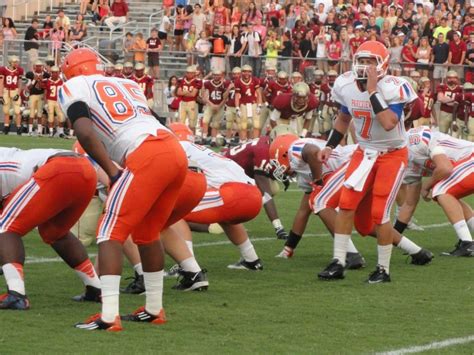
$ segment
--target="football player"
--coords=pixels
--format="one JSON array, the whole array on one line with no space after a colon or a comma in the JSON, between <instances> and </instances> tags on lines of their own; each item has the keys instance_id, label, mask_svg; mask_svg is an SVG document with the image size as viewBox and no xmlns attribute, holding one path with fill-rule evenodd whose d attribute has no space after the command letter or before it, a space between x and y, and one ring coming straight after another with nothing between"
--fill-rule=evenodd
<instances>
[{"instance_id":1,"label":"football player","mask_svg":"<svg viewBox=\"0 0 474 355\"><path fill-rule=\"evenodd\" d=\"M290 83L293 88L297 83L303 82L303 77L301 73L297 72L293 72L291 75L291 78Z\"/></svg>"},{"instance_id":2,"label":"football player","mask_svg":"<svg viewBox=\"0 0 474 355\"><path fill-rule=\"evenodd\" d=\"M463 132L465 139L471 142L474 142L474 85L466 81L463 86L464 92L462 97L463 111L464 117L465 131Z\"/></svg>"},{"instance_id":3,"label":"football player","mask_svg":"<svg viewBox=\"0 0 474 355\"><path fill-rule=\"evenodd\" d=\"M185 77L180 79L178 83L176 92L178 97L181 99L178 110L179 120L182 123L186 123L186 119L188 120L188 124L194 135L196 129L198 114L198 108L197 99L202 86L202 81L196 77L196 66L187 66Z\"/></svg>"},{"instance_id":4,"label":"football player","mask_svg":"<svg viewBox=\"0 0 474 355\"><path fill-rule=\"evenodd\" d=\"M117 78L124 78L123 71L123 64L119 63L116 63L114 67L114 72L113 76Z\"/></svg>"},{"instance_id":5,"label":"football player","mask_svg":"<svg viewBox=\"0 0 474 355\"><path fill-rule=\"evenodd\" d=\"M21 150L14 148L0 148L0 207L0 245L0 261L9 292L0 296L0 309L28 310L30 303L26 295L23 274L23 267L25 260L25 254L22 237L37 227L42 240L53 248L69 266L73 268L93 296L82 300L100 301L100 282L85 249L80 242L70 231L89 203L94 194L97 181L96 174L93 167L87 159L69 151L46 149Z\"/></svg>"},{"instance_id":6,"label":"football player","mask_svg":"<svg viewBox=\"0 0 474 355\"><path fill-rule=\"evenodd\" d=\"M277 75L275 66L269 65L271 66L266 66L265 72L265 76L260 80L260 85L262 93L262 103L263 103L260 114L260 125L263 129L267 126L265 124L268 118L270 111L268 107L271 103L271 99L268 95L267 87L273 83L277 80Z\"/></svg>"},{"instance_id":7,"label":"football player","mask_svg":"<svg viewBox=\"0 0 474 355\"><path fill-rule=\"evenodd\" d=\"M313 135L318 136L320 135L319 127L323 126L321 121L320 123L321 116L319 111L320 111L322 103L323 103L322 98L323 93L321 89L323 82L324 72L317 68L314 72L314 81L309 84L310 92L318 99L319 105L318 109L313 111L313 117L311 121L309 132Z\"/></svg>"},{"instance_id":8,"label":"football player","mask_svg":"<svg viewBox=\"0 0 474 355\"><path fill-rule=\"evenodd\" d=\"M450 70L446 75L446 84L440 84L437 89L437 100L441 103L438 121L438 126L441 133L450 133L457 138L459 131L456 118L459 105L456 99L456 95L462 94L462 88L459 84L458 72Z\"/></svg>"},{"instance_id":9,"label":"football player","mask_svg":"<svg viewBox=\"0 0 474 355\"><path fill-rule=\"evenodd\" d=\"M48 117L48 122L49 136L52 137L54 133L54 119L56 115L58 122L58 131L60 138L64 133L64 127L65 117L58 104L58 96L59 88L63 85L63 81L60 77L60 68L54 65L51 69L51 77L47 79L45 86L45 99L47 103Z\"/></svg>"},{"instance_id":10,"label":"football player","mask_svg":"<svg viewBox=\"0 0 474 355\"><path fill-rule=\"evenodd\" d=\"M72 51L63 59L62 72L67 81L59 90L60 107L71 122L80 143L86 152L109 175L111 188L107 198L103 215L98 225L97 242L99 246L99 264L102 295L102 312L81 323L76 324L77 329L118 331L122 328L119 312L119 292L122 264L122 245L130 235L139 248L143 267L146 292L145 306L122 318L129 321L162 324L166 322L162 301L164 256L159 236L170 218L187 173L187 158L175 136L157 121L138 85L126 79L104 77L101 60L93 50L81 48Z\"/></svg>"},{"instance_id":11,"label":"football player","mask_svg":"<svg viewBox=\"0 0 474 355\"><path fill-rule=\"evenodd\" d=\"M232 69L231 79L232 79L230 83L228 88L229 90L228 94L228 98L225 104L226 108L225 107L226 130L226 144L230 144L233 135L234 123L240 123L239 119L237 116L235 101L235 82L240 79L241 71L240 67L236 67Z\"/></svg>"},{"instance_id":12,"label":"football player","mask_svg":"<svg viewBox=\"0 0 474 355\"><path fill-rule=\"evenodd\" d=\"M221 124L224 114L224 108L229 92L229 82L224 79L224 75L221 70L215 69L212 73L212 79L204 82L204 91L203 100L205 105L203 117L202 134L202 141L206 143L210 122L211 128L211 146L213 147L217 146L217 134Z\"/></svg>"},{"instance_id":13,"label":"football player","mask_svg":"<svg viewBox=\"0 0 474 355\"><path fill-rule=\"evenodd\" d=\"M10 56L8 59L8 66L0 67L0 80L2 81L0 102L3 106L4 120L4 134L8 134L10 130L10 107L12 108L15 116L15 122L18 135L21 135L21 101L20 94L22 90L22 84L21 80L24 74L24 70L19 65L19 58L16 56Z\"/></svg>"},{"instance_id":14,"label":"football player","mask_svg":"<svg viewBox=\"0 0 474 355\"><path fill-rule=\"evenodd\" d=\"M421 77L419 81L420 86L418 92L418 97L422 100L423 104L422 117L414 122L414 127L424 126L435 125L436 119L432 116L434 113L433 107L435 99L435 96L431 89L430 79L426 77Z\"/></svg>"},{"instance_id":15,"label":"football player","mask_svg":"<svg viewBox=\"0 0 474 355\"><path fill-rule=\"evenodd\" d=\"M305 137L307 135L313 115L313 111L318 107L319 103L316 97L310 93L310 88L306 83L300 82L293 86L291 93L282 94L276 97L273 102L273 106L274 108L270 116L272 128L280 124L287 124L295 130L296 130L301 137Z\"/></svg>"},{"instance_id":16,"label":"football player","mask_svg":"<svg viewBox=\"0 0 474 355\"><path fill-rule=\"evenodd\" d=\"M145 65L142 63L137 63L135 66L135 72L130 79L134 81L138 84L146 98L150 108L153 109L154 105L154 82L153 78L149 75L145 73Z\"/></svg>"},{"instance_id":17,"label":"football player","mask_svg":"<svg viewBox=\"0 0 474 355\"><path fill-rule=\"evenodd\" d=\"M108 62L107 62L104 67L105 71L105 76L108 77L113 77L114 75L114 65L112 63Z\"/></svg>"},{"instance_id":18,"label":"football player","mask_svg":"<svg viewBox=\"0 0 474 355\"><path fill-rule=\"evenodd\" d=\"M123 69L122 74L123 72L123 77L130 80L133 80L134 70L134 68L133 63L129 62L125 62L123 65Z\"/></svg>"},{"instance_id":19,"label":"football player","mask_svg":"<svg viewBox=\"0 0 474 355\"><path fill-rule=\"evenodd\" d=\"M390 222L390 211L401 184L408 160L408 151L406 147L406 133L404 127L403 112L404 106L419 98L411 87L404 79L386 75L389 61L389 52L384 45L376 41L367 41L360 45L354 56L353 71L344 73L337 78L332 91L332 97L341 106L326 146L318 153L320 161L327 162L332 152L339 144L348 130L350 123L354 121L357 140L359 145L353 154L346 172L344 184L339 201L339 211L336 217L334 239L334 260L318 275L321 280L332 280L344 278L344 269L348 244L352 230L356 210L361 203L372 212L370 217L375 225L378 247L378 261L375 271L369 275L368 283L390 282L391 278L389 270L394 230Z\"/></svg>"},{"instance_id":20,"label":"football player","mask_svg":"<svg viewBox=\"0 0 474 355\"><path fill-rule=\"evenodd\" d=\"M407 196L407 200L401 208L394 228L400 232L406 228L406 224L414 212L420 196L427 201L433 199L441 206L453 227L459 240L454 250L448 254L454 256L474 256L474 245L471 234L474 230L474 220L471 207L460 199L470 195L474 192L474 143L454 138L440 132L430 130L426 125L408 131L408 145L410 157L410 165L404 182L410 187ZM431 176L422 181L422 176Z\"/></svg>"},{"instance_id":21,"label":"football player","mask_svg":"<svg viewBox=\"0 0 474 355\"><path fill-rule=\"evenodd\" d=\"M321 113L321 118L320 135L326 135L332 128L334 119L335 119L337 112L336 102L334 100L331 94L334 84L338 74L335 70L330 70L327 74L327 81L321 85L321 93L322 91L321 100L321 104L322 108Z\"/></svg>"},{"instance_id":22,"label":"football player","mask_svg":"<svg viewBox=\"0 0 474 355\"><path fill-rule=\"evenodd\" d=\"M242 67L242 73L240 78L234 81L235 91L236 114L238 115L240 134L239 132L240 143L245 143L247 139L247 130L248 120L251 119L253 127L253 137L256 138L260 136L261 127L260 126L260 112L262 105L262 95L260 87L260 80L257 78L252 76L252 68L249 64Z\"/></svg>"},{"instance_id":23,"label":"football player","mask_svg":"<svg viewBox=\"0 0 474 355\"><path fill-rule=\"evenodd\" d=\"M50 74L46 71L42 62L38 60L34 63L33 67L33 71L27 72L25 76L29 81L28 85L27 85L29 93L29 102L28 104L30 112L28 131L29 135L33 135L33 124L36 117L37 121L37 134L41 136L44 118L43 120L44 91L45 83L50 76Z\"/></svg>"},{"instance_id":24,"label":"football player","mask_svg":"<svg viewBox=\"0 0 474 355\"><path fill-rule=\"evenodd\" d=\"M274 81L270 81L266 86L264 90L264 96L266 100L267 106L271 111L273 107L273 102L277 96L286 93L290 93L292 89L289 83L288 79L288 75L285 71L280 71L277 75L277 79Z\"/></svg>"}]
</instances>

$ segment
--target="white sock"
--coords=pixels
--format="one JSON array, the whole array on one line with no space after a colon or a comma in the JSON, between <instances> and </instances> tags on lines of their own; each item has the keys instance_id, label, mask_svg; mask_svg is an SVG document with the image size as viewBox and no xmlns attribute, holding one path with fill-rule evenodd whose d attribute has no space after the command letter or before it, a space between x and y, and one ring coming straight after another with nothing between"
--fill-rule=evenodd
<instances>
[{"instance_id":1,"label":"white sock","mask_svg":"<svg viewBox=\"0 0 474 355\"><path fill-rule=\"evenodd\" d=\"M185 241L186 244L192 255L194 256L193 246L193 242L191 241Z\"/></svg>"},{"instance_id":2,"label":"white sock","mask_svg":"<svg viewBox=\"0 0 474 355\"><path fill-rule=\"evenodd\" d=\"M102 275L100 278L101 285L102 305L102 312L101 317L104 322L110 323L114 322L117 316L119 316L119 295L120 283L121 275Z\"/></svg>"},{"instance_id":3,"label":"white sock","mask_svg":"<svg viewBox=\"0 0 474 355\"><path fill-rule=\"evenodd\" d=\"M33 132L33 124L29 124L28 127L28 132L31 133Z\"/></svg>"},{"instance_id":4,"label":"white sock","mask_svg":"<svg viewBox=\"0 0 474 355\"><path fill-rule=\"evenodd\" d=\"M211 142L215 142L213 143L217 142L217 138L216 137L212 137L211 140Z\"/></svg>"},{"instance_id":5,"label":"white sock","mask_svg":"<svg viewBox=\"0 0 474 355\"><path fill-rule=\"evenodd\" d=\"M283 228L283 226L280 219L276 219L271 222L273 226L275 229L279 229Z\"/></svg>"},{"instance_id":6,"label":"white sock","mask_svg":"<svg viewBox=\"0 0 474 355\"><path fill-rule=\"evenodd\" d=\"M350 253L359 253L353 242L351 238L349 238L347 246L347 252Z\"/></svg>"},{"instance_id":7,"label":"white sock","mask_svg":"<svg viewBox=\"0 0 474 355\"><path fill-rule=\"evenodd\" d=\"M334 258L338 260L344 267L346 262L346 257L348 246L349 241L351 237L349 234L341 234L335 233L334 240Z\"/></svg>"},{"instance_id":8,"label":"white sock","mask_svg":"<svg viewBox=\"0 0 474 355\"><path fill-rule=\"evenodd\" d=\"M8 290L17 292L25 296L25 287L23 275L23 266L18 263L8 263L3 265L2 269L3 269L4 276L7 284Z\"/></svg>"},{"instance_id":9,"label":"white sock","mask_svg":"<svg viewBox=\"0 0 474 355\"><path fill-rule=\"evenodd\" d=\"M467 220L467 224L471 232L474 232L474 217L471 217L471 218Z\"/></svg>"},{"instance_id":10,"label":"white sock","mask_svg":"<svg viewBox=\"0 0 474 355\"><path fill-rule=\"evenodd\" d=\"M37 129L38 134L42 134L43 130L43 128L41 124L38 124Z\"/></svg>"},{"instance_id":11,"label":"white sock","mask_svg":"<svg viewBox=\"0 0 474 355\"><path fill-rule=\"evenodd\" d=\"M60 134L64 134L64 128L62 127L58 127L57 132Z\"/></svg>"},{"instance_id":12,"label":"white sock","mask_svg":"<svg viewBox=\"0 0 474 355\"><path fill-rule=\"evenodd\" d=\"M71 129L69 131L69 136L72 136L70 137L74 136L74 131L75 130Z\"/></svg>"},{"instance_id":13,"label":"white sock","mask_svg":"<svg viewBox=\"0 0 474 355\"><path fill-rule=\"evenodd\" d=\"M179 263L180 265L183 269L185 271L196 273L200 271L201 271L201 269L196 260L194 257L194 256L186 259Z\"/></svg>"},{"instance_id":14,"label":"white sock","mask_svg":"<svg viewBox=\"0 0 474 355\"><path fill-rule=\"evenodd\" d=\"M403 235L397 247L408 253L410 255L412 255L418 253L421 249L421 247L420 247L409 239L404 236Z\"/></svg>"},{"instance_id":15,"label":"white sock","mask_svg":"<svg viewBox=\"0 0 474 355\"><path fill-rule=\"evenodd\" d=\"M453 224L453 226L458 237L461 241L472 241L472 237L469 230L468 226L465 220L462 220L458 222Z\"/></svg>"},{"instance_id":16,"label":"white sock","mask_svg":"<svg viewBox=\"0 0 474 355\"><path fill-rule=\"evenodd\" d=\"M239 245L238 245L242 257L245 261L252 262L258 259L258 257L252 244L250 240L248 239L243 243Z\"/></svg>"},{"instance_id":17,"label":"white sock","mask_svg":"<svg viewBox=\"0 0 474 355\"><path fill-rule=\"evenodd\" d=\"M393 248L392 244L388 244L390 245L377 245L378 255L378 265L382 266L389 275L390 260L391 258L392 248Z\"/></svg>"},{"instance_id":18,"label":"white sock","mask_svg":"<svg viewBox=\"0 0 474 355\"><path fill-rule=\"evenodd\" d=\"M143 272L142 263L139 263L133 266L134 270L137 274L141 276L142 274L143 276Z\"/></svg>"},{"instance_id":19,"label":"white sock","mask_svg":"<svg viewBox=\"0 0 474 355\"><path fill-rule=\"evenodd\" d=\"M153 272L143 272L146 292L146 301L145 310L149 313L153 315L158 315L162 308L163 286L163 270Z\"/></svg>"},{"instance_id":20,"label":"white sock","mask_svg":"<svg viewBox=\"0 0 474 355\"><path fill-rule=\"evenodd\" d=\"M101 285L100 281L96 272L94 266L91 262L90 259L86 259L84 262L74 268L75 271L79 278L81 279L85 286L91 286L100 289Z\"/></svg>"}]
</instances>

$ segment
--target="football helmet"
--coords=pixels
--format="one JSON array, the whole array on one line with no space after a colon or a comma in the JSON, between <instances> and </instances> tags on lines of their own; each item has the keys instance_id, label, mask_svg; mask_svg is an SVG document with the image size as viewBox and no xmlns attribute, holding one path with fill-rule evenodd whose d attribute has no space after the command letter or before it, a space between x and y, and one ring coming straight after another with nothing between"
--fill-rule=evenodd
<instances>
[{"instance_id":1,"label":"football helmet","mask_svg":"<svg viewBox=\"0 0 474 355\"><path fill-rule=\"evenodd\" d=\"M60 71L59 67L55 66L52 66L50 70L51 70L51 79L53 80L57 80L59 77Z\"/></svg>"},{"instance_id":2,"label":"football helmet","mask_svg":"<svg viewBox=\"0 0 474 355\"><path fill-rule=\"evenodd\" d=\"M123 66L123 74L127 76L130 76L133 72L133 68L134 68L132 63L130 62L125 62Z\"/></svg>"},{"instance_id":3,"label":"football helmet","mask_svg":"<svg viewBox=\"0 0 474 355\"><path fill-rule=\"evenodd\" d=\"M390 55L388 49L381 42L370 40L372 41L367 41L361 44L354 55L353 62L353 72L355 76L356 80L367 80L367 71L370 65L366 62L362 62L361 59L372 58L376 60L375 66L376 65L377 74L378 78L383 77L387 72L389 61L389 57Z\"/></svg>"},{"instance_id":4,"label":"football helmet","mask_svg":"<svg viewBox=\"0 0 474 355\"><path fill-rule=\"evenodd\" d=\"M194 143L195 139L193 134L189 127L182 123L172 123L169 125L169 129L175 134L179 141L186 141Z\"/></svg>"},{"instance_id":5,"label":"football helmet","mask_svg":"<svg viewBox=\"0 0 474 355\"><path fill-rule=\"evenodd\" d=\"M446 77L446 84L450 87L456 86L459 82L459 78L457 72L453 70L451 70L447 72Z\"/></svg>"},{"instance_id":6,"label":"football helmet","mask_svg":"<svg viewBox=\"0 0 474 355\"><path fill-rule=\"evenodd\" d=\"M318 69L314 71L314 81L317 85L321 84L323 79L324 73L322 70Z\"/></svg>"},{"instance_id":7,"label":"football helmet","mask_svg":"<svg viewBox=\"0 0 474 355\"><path fill-rule=\"evenodd\" d=\"M270 161L273 168L273 175L275 179L281 182L284 182L288 180L288 175L290 168L289 153L288 153L290 146L299 138L293 134L285 134L277 137L271 144L269 149Z\"/></svg>"},{"instance_id":8,"label":"football helmet","mask_svg":"<svg viewBox=\"0 0 474 355\"><path fill-rule=\"evenodd\" d=\"M331 88L333 86L336 79L338 75L338 73L334 70L329 70L327 74L328 83Z\"/></svg>"},{"instance_id":9,"label":"football helmet","mask_svg":"<svg viewBox=\"0 0 474 355\"><path fill-rule=\"evenodd\" d=\"M223 72L220 70L216 69L212 71L212 81L215 83L219 83L221 80L223 76Z\"/></svg>"},{"instance_id":10,"label":"football helmet","mask_svg":"<svg viewBox=\"0 0 474 355\"><path fill-rule=\"evenodd\" d=\"M310 88L309 87L306 83L302 82L297 82L293 87L292 92L293 92L291 104L293 109L296 111L299 111L303 109L307 106L310 92Z\"/></svg>"},{"instance_id":11,"label":"football helmet","mask_svg":"<svg viewBox=\"0 0 474 355\"><path fill-rule=\"evenodd\" d=\"M242 72L242 77L246 80L250 79L252 75L252 67L249 65L244 65L241 70Z\"/></svg>"},{"instance_id":12,"label":"football helmet","mask_svg":"<svg viewBox=\"0 0 474 355\"><path fill-rule=\"evenodd\" d=\"M190 80L196 77L196 74L197 70L196 66L193 65L186 67L186 71L185 75L188 80Z\"/></svg>"},{"instance_id":13,"label":"football helmet","mask_svg":"<svg viewBox=\"0 0 474 355\"><path fill-rule=\"evenodd\" d=\"M142 63L137 63L135 66L135 76L139 78L143 77L145 73L145 65Z\"/></svg>"},{"instance_id":14,"label":"football helmet","mask_svg":"<svg viewBox=\"0 0 474 355\"><path fill-rule=\"evenodd\" d=\"M468 82L466 82L465 84L464 82L463 89L466 90L470 90L468 91L474 90L474 85L472 83Z\"/></svg>"},{"instance_id":15,"label":"football helmet","mask_svg":"<svg viewBox=\"0 0 474 355\"><path fill-rule=\"evenodd\" d=\"M288 82L288 74L284 71L279 71L277 75L277 80L278 84L282 85L286 85Z\"/></svg>"},{"instance_id":16,"label":"football helmet","mask_svg":"<svg viewBox=\"0 0 474 355\"><path fill-rule=\"evenodd\" d=\"M9 63L11 67L16 68L18 67L19 63L19 57L14 55L8 57L8 63Z\"/></svg>"},{"instance_id":17,"label":"football helmet","mask_svg":"<svg viewBox=\"0 0 474 355\"><path fill-rule=\"evenodd\" d=\"M43 72L43 63L39 60L38 60L34 62L34 72L40 74Z\"/></svg>"},{"instance_id":18,"label":"football helmet","mask_svg":"<svg viewBox=\"0 0 474 355\"><path fill-rule=\"evenodd\" d=\"M104 75L103 66L99 57L96 52L88 48L79 48L73 50L67 54L63 61L62 70L64 77L68 80L74 77L82 75L86 75L86 76L99 74Z\"/></svg>"},{"instance_id":19,"label":"football helmet","mask_svg":"<svg viewBox=\"0 0 474 355\"><path fill-rule=\"evenodd\" d=\"M297 72L293 72L291 75L291 81L294 86L295 84L303 81L303 77L301 73Z\"/></svg>"},{"instance_id":20,"label":"football helmet","mask_svg":"<svg viewBox=\"0 0 474 355\"><path fill-rule=\"evenodd\" d=\"M114 65L112 63L108 62L105 65L105 74L111 76L113 75L114 71Z\"/></svg>"}]
</instances>

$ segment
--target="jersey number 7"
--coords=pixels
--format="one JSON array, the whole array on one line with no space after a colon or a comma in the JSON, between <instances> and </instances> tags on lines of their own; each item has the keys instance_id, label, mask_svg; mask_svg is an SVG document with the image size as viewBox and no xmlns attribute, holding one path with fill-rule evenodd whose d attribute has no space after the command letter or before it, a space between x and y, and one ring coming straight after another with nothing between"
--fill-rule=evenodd
<instances>
[{"instance_id":1,"label":"jersey number 7","mask_svg":"<svg viewBox=\"0 0 474 355\"><path fill-rule=\"evenodd\" d=\"M355 118L357 119L361 119L363 120L362 127L360 134L361 138L366 139L370 139L370 130L372 123L371 111L358 110L354 110L353 113Z\"/></svg>"}]
</instances>

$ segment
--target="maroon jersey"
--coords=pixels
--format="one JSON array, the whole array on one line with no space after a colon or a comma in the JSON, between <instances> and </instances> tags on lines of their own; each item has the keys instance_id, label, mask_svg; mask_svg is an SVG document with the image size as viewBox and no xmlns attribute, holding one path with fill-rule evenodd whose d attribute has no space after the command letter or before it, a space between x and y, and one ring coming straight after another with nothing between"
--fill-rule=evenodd
<instances>
[{"instance_id":1,"label":"maroon jersey","mask_svg":"<svg viewBox=\"0 0 474 355\"><path fill-rule=\"evenodd\" d=\"M125 78L125 76L121 73L115 73L114 72L113 77L120 78Z\"/></svg>"},{"instance_id":2,"label":"maroon jersey","mask_svg":"<svg viewBox=\"0 0 474 355\"><path fill-rule=\"evenodd\" d=\"M139 78L134 75L133 75L131 80L135 81L142 90L144 94L147 99L153 99L154 94L153 93L153 89L154 81L152 77L148 75L145 75Z\"/></svg>"},{"instance_id":3,"label":"maroon jersey","mask_svg":"<svg viewBox=\"0 0 474 355\"><path fill-rule=\"evenodd\" d=\"M46 81L45 90L45 95L47 100L57 101L57 96L59 88L63 85L63 81L60 79L53 81L51 78Z\"/></svg>"},{"instance_id":4,"label":"maroon jersey","mask_svg":"<svg viewBox=\"0 0 474 355\"><path fill-rule=\"evenodd\" d=\"M19 67L15 69L13 69L6 67L0 67L0 76L3 76L3 85L5 89L9 90L13 90L18 89L18 86L22 76L24 75L24 71L23 68Z\"/></svg>"},{"instance_id":5,"label":"maroon jersey","mask_svg":"<svg viewBox=\"0 0 474 355\"><path fill-rule=\"evenodd\" d=\"M435 99L434 94L430 92L426 94L424 92L420 91L418 95L421 100L422 100L423 104L422 117L427 118L431 117L432 110Z\"/></svg>"},{"instance_id":6,"label":"maroon jersey","mask_svg":"<svg viewBox=\"0 0 474 355\"><path fill-rule=\"evenodd\" d=\"M253 140L246 143L232 148L225 152L225 156L235 162L244 169L246 174L250 177L253 178L255 174L262 174L270 176L271 168L269 152L270 143L270 139L267 135Z\"/></svg>"},{"instance_id":7,"label":"maroon jersey","mask_svg":"<svg viewBox=\"0 0 474 355\"><path fill-rule=\"evenodd\" d=\"M189 102L196 101L197 96L199 95L199 91L202 87L202 81L198 79L193 79L189 81L185 78L183 78L178 81L177 92L180 87L182 91L186 91L190 92L194 90L195 89L197 89L197 93L193 97L187 96L183 96L181 97L181 101L185 102Z\"/></svg>"},{"instance_id":8,"label":"maroon jersey","mask_svg":"<svg viewBox=\"0 0 474 355\"><path fill-rule=\"evenodd\" d=\"M295 119L304 115L318 108L319 102L315 95L310 94L308 98L308 104L301 110L297 111L293 108L292 101L292 93L287 93L277 96L273 103L274 108L280 112L280 118L285 119Z\"/></svg>"},{"instance_id":9,"label":"maroon jersey","mask_svg":"<svg viewBox=\"0 0 474 355\"><path fill-rule=\"evenodd\" d=\"M437 93L444 93L444 95L451 98L455 98L457 94L462 94L462 87L458 85L452 88L448 87L446 84L440 84L437 89ZM453 113L453 106L450 106L446 104L441 103L440 109L441 111L449 113Z\"/></svg>"},{"instance_id":10,"label":"maroon jersey","mask_svg":"<svg viewBox=\"0 0 474 355\"><path fill-rule=\"evenodd\" d=\"M213 80L209 80L204 83L204 88L209 91L209 101L214 104L217 105L221 104L224 99L224 94L229 86L229 82L224 80L221 81L217 83L216 84Z\"/></svg>"},{"instance_id":11,"label":"maroon jersey","mask_svg":"<svg viewBox=\"0 0 474 355\"><path fill-rule=\"evenodd\" d=\"M257 91L260 87L260 81L257 77L252 77L249 81L245 82L243 78L241 78L234 82L236 93L240 93L240 104L246 104L250 103L252 104L257 102L257 94L256 96Z\"/></svg>"},{"instance_id":12,"label":"maroon jersey","mask_svg":"<svg viewBox=\"0 0 474 355\"><path fill-rule=\"evenodd\" d=\"M318 100L321 101L322 97L322 92L321 88L322 84L319 84L313 83L309 85L310 89L310 92L314 95L315 95Z\"/></svg>"},{"instance_id":13,"label":"maroon jersey","mask_svg":"<svg viewBox=\"0 0 474 355\"><path fill-rule=\"evenodd\" d=\"M226 106L231 107L235 107L235 82L233 81L229 83L229 90L228 97L226 102Z\"/></svg>"},{"instance_id":14,"label":"maroon jersey","mask_svg":"<svg viewBox=\"0 0 474 355\"><path fill-rule=\"evenodd\" d=\"M474 116L474 92L469 91L471 92L466 92L456 97L457 101L460 102L461 110L458 110L458 118L462 120L464 120L466 112L469 118Z\"/></svg>"},{"instance_id":15,"label":"maroon jersey","mask_svg":"<svg viewBox=\"0 0 474 355\"><path fill-rule=\"evenodd\" d=\"M331 90L332 92L332 87L327 83L325 83L321 85L322 96L321 97L321 101L323 101L323 105L327 105L330 107L334 107L336 106L336 102L333 100Z\"/></svg>"},{"instance_id":16,"label":"maroon jersey","mask_svg":"<svg viewBox=\"0 0 474 355\"><path fill-rule=\"evenodd\" d=\"M282 85L277 82L279 81L272 81L268 83L268 85L266 91L268 94L267 102L272 105L275 98L280 95L284 93L291 93L292 88L291 87L288 83L286 85Z\"/></svg>"}]
</instances>

